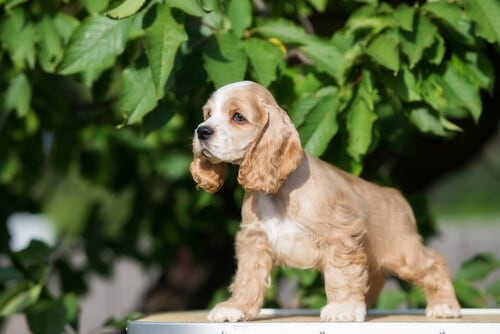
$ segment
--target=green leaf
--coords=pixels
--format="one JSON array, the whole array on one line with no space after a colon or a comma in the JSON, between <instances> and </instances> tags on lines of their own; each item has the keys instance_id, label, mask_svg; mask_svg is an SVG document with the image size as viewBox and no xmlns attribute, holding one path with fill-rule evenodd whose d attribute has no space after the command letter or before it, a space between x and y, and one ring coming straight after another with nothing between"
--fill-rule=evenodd
<instances>
[{"instance_id":1,"label":"green leaf","mask_svg":"<svg viewBox=\"0 0 500 334\"><path fill-rule=\"evenodd\" d=\"M183 42L187 41L188 37L182 24L178 22L172 15L170 8L165 5L158 5L153 8L157 13L155 21L146 31L147 43L146 50L154 83L157 98L161 98L164 94L165 85L169 77L174 66L174 62L178 49Z\"/></svg>"},{"instance_id":2,"label":"green leaf","mask_svg":"<svg viewBox=\"0 0 500 334\"><path fill-rule=\"evenodd\" d=\"M417 126L420 131L424 133L433 134L439 136L445 136L448 134L445 130L438 117L435 116L427 107L420 105L415 105L417 106L412 106L409 112L409 117L412 123Z\"/></svg>"},{"instance_id":3,"label":"green leaf","mask_svg":"<svg viewBox=\"0 0 500 334\"><path fill-rule=\"evenodd\" d=\"M136 13L142 7L145 2L145 0L126 0L122 2L117 6L107 11L107 15L113 18L119 19L130 16Z\"/></svg>"},{"instance_id":4,"label":"green leaf","mask_svg":"<svg viewBox=\"0 0 500 334\"><path fill-rule=\"evenodd\" d=\"M21 272L17 269L13 267L0 267L0 284L2 284L8 281L15 280L19 280L23 278L23 276Z\"/></svg>"},{"instance_id":5,"label":"green leaf","mask_svg":"<svg viewBox=\"0 0 500 334\"><path fill-rule=\"evenodd\" d=\"M14 253L14 255L24 266L43 265L49 261L49 257L52 251L52 248L42 241L36 239L31 241L29 245L24 249L18 252Z\"/></svg>"},{"instance_id":6,"label":"green leaf","mask_svg":"<svg viewBox=\"0 0 500 334\"><path fill-rule=\"evenodd\" d=\"M320 97L316 94L310 93L306 93L301 96L297 99L295 101L292 106L290 110L290 116L295 126L298 128L302 126L311 110L319 103ZM333 94L337 93L337 89L332 87L328 87L322 91L328 90L328 91L333 89Z\"/></svg>"},{"instance_id":7,"label":"green leaf","mask_svg":"<svg viewBox=\"0 0 500 334\"><path fill-rule=\"evenodd\" d=\"M447 130L458 132L462 132L463 130L463 129L454 123L450 121L443 116L440 116L439 120L442 126Z\"/></svg>"},{"instance_id":8,"label":"green leaf","mask_svg":"<svg viewBox=\"0 0 500 334\"><path fill-rule=\"evenodd\" d=\"M110 0L83 0L81 1L86 10L90 13L98 13L103 11L108 7Z\"/></svg>"},{"instance_id":9,"label":"green leaf","mask_svg":"<svg viewBox=\"0 0 500 334\"><path fill-rule=\"evenodd\" d=\"M472 281L484 280L494 271L500 268L500 261L494 254L490 253L481 253L463 263L459 269L458 273L456 274L455 279L459 280Z\"/></svg>"},{"instance_id":10,"label":"green leaf","mask_svg":"<svg viewBox=\"0 0 500 334\"><path fill-rule=\"evenodd\" d=\"M432 107L436 110L444 110L449 107L449 102L445 94L445 90L441 77L436 73L432 73L428 75L421 78L420 86L419 90L424 100Z\"/></svg>"},{"instance_id":11,"label":"green leaf","mask_svg":"<svg viewBox=\"0 0 500 334\"><path fill-rule=\"evenodd\" d=\"M476 44L476 39L475 35L471 34L472 24L469 18L462 9L458 6L456 2L437 1L435 2L427 2L422 8L423 12L436 18L451 32L451 36L456 40L462 43L472 45Z\"/></svg>"},{"instance_id":12,"label":"green leaf","mask_svg":"<svg viewBox=\"0 0 500 334\"><path fill-rule=\"evenodd\" d=\"M461 280L455 280L453 283L455 292L457 297L462 307L471 308L479 308L486 307L487 303L486 304L486 299L483 293L472 285L469 281Z\"/></svg>"},{"instance_id":13,"label":"green leaf","mask_svg":"<svg viewBox=\"0 0 500 334\"><path fill-rule=\"evenodd\" d=\"M424 51L424 55L423 58L425 58L428 63L432 64L437 65L441 64L444 58L446 51L445 42L443 37L439 34L435 34L435 38L433 44L428 48Z\"/></svg>"},{"instance_id":14,"label":"green leaf","mask_svg":"<svg viewBox=\"0 0 500 334\"><path fill-rule=\"evenodd\" d=\"M214 82L216 88L220 87L226 84L243 80L245 75L248 60L243 48L242 41L231 33L223 33L211 36L203 48L204 67L208 74L210 79Z\"/></svg>"},{"instance_id":15,"label":"green leaf","mask_svg":"<svg viewBox=\"0 0 500 334\"><path fill-rule=\"evenodd\" d=\"M399 71L400 63L399 51L398 47L399 43L397 36L391 32L384 32L375 38L365 50L365 53L372 57L374 60L383 66L395 72Z\"/></svg>"},{"instance_id":16,"label":"green leaf","mask_svg":"<svg viewBox=\"0 0 500 334\"><path fill-rule=\"evenodd\" d=\"M487 287L486 292L493 297L497 306L500 306L500 280L497 280Z\"/></svg>"},{"instance_id":17,"label":"green leaf","mask_svg":"<svg viewBox=\"0 0 500 334\"><path fill-rule=\"evenodd\" d=\"M491 43L496 43L500 46L500 2L497 0L464 0L463 3L467 12L467 13L477 26L477 32L479 36L483 37Z\"/></svg>"},{"instance_id":18,"label":"green leaf","mask_svg":"<svg viewBox=\"0 0 500 334\"><path fill-rule=\"evenodd\" d=\"M352 92L350 90L346 91L340 91L333 87L329 87L329 93L322 96L316 105L309 113L299 130L300 135L303 146L306 151L316 156L321 155L326 149L330 141L334 137L338 130L337 114L343 110L346 106L351 97Z\"/></svg>"},{"instance_id":19,"label":"green leaf","mask_svg":"<svg viewBox=\"0 0 500 334\"><path fill-rule=\"evenodd\" d=\"M35 29L32 22L27 16L26 12L20 7L16 7L6 14L3 14L5 18L0 21L0 40L8 51L14 65L19 68L23 68L27 66L34 69L36 56L35 45L37 38Z\"/></svg>"},{"instance_id":20,"label":"green leaf","mask_svg":"<svg viewBox=\"0 0 500 334\"><path fill-rule=\"evenodd\" d=\"M305 30L288 20L279 18L281 19L267 21L260 25L255 28L255 31L267 37L271 38L275 38L279 39L282 43L287 43L306 44L311 37L314 36L307 34Z\"/></svg>"},{"instance_id":21,"label":"green leaf","mask_svg":"<svg viewBox=\"0 0 500 334\"><path fill-rule=\"evenodd\" d=\"M39 48L38 58L41 66L46 72L55 72L56 67L63 57L63 47L61 42L61 38L54 19L50 16L46 14L42 18L37 24L37 31L39 31L40 40L38 44Z\"/></svg>"},{"instance_id":22,"label":"green leaf","mask_svg":"<svg viewBox=\"0 0 500 334\"><path fill-rule=\"evenodd\" d=\"M458 62L451 62L451 65L447 67L445 72L442 76L441 82L447 99L450 105L461 106L467 108L475 121L478 121L482 111L482 101L478 87L464 77L461 72L463 72L462 63Z\"/></svg>"},{"instance_id":23,"label":"green leaf","mask_svg":"<svg viewBox=\"0 0 500 334\"><path fill-rule=\"evenodd\" d=\"M40 295L42 288L41 284L34 285L24 281L5 290L0 293L0 317L6 317L19 312L23 311L37 301Z\"/></svg>"},{"instance_id":24,"label":"green leaf","mask_svg":"<svg viewBox=\"0 0 500 334\"><path fill-rule=\"evenodd\" d=\"M386 310L397 309L401 307L406 301L407 295L402 291L397 290L393 291L386 291L382 292L377 300L376 307L378 309Z\"/></svg>"},{"instance_id":25,"label":"green leaf","mask_svg":"<svg viewBox=\"0 0 500 334\"><path fill-rule=\"evenodd\" d=\"M210 11L210 10L205 8L201 5L202 1L200 0L166 0L166 4L171 7L180 9L182 11L190 15L198 17L204 16L206 13Z\"/></svg>"},{"instance_id":26,"label":"green leaf","mask_svg":"<svg viewBox=\"0 0 500 334\"><path fill-rule=\"evenodd\" d=\"M410 71L406 65L403 65L396 75L392 74L385 71L381 73L384 83L388 88L393 90L397 95L400 98L404 101L409 102L418 101L422 99L416 79L412 71Z\"/></svg>"},{"instance_id":27,"label":"green leaf","mask_svg":"<svg viewBox=\"0 0 500 334\"><path fill-rule=\"evenodd\" d=\"M93 15L86 18L74 32L65 51L64 56L59 68L59 73L64 74L72 74L82 72L93 72L91 81L96 78L102 71L111 67L114 63L116 57L124 51L127 39L131 21L129 19L119 20L115 20L102 16Z\"/></svg>"},{"instance_id":28,"label":"green leaf","mask_svg":"<svg viewBox=\"0 0 500 334\"><path fill-rule=\"evenodd\" d=\"M73 325L77 325L78 319L80 312L79 300L77 296L73 293L67 293L62 296L61 301L65 309L66 317L68 321L69 322Z\"/></svg>"},{"instance_id":29,"label":"green leaf","mask_svg":"<svg viewBox=\"0 0 500 334\"><path fill-rule=\"evenodd\" d=\"M279 47L274 44L264 40L253 38L245 40L244 44L246 53L248 57L253 70L254 75L257 81L266 87L277 78L278 70L280 65L284 64L284 56Z\"/></svg>"},{"instance_id":30,"label":"green leaf","mask_svg":"<svg viewBox=\"0 0 500 334\"><path fill-rule=\"evenodd\" d=\"M485 53L469 50L467 50L462 53L453 55L451 60L458 72L470 81L481 88L485 89L489 92L492 93L495 80L495 70L491 62Z\"/></svg>"},{"instance_id":31,"label":"green leaf","mask_svg":"<svg viewBox=\"0 0 500 334\"><path fill-rule=\"evenodd\" d=\"M242 36L245 31L251 25L252 21L252 5L250 0L230 0L228 4L227 12L227 16L230 20L233 32L238 37Z\"/></svg>"},{"instance_id":32,"label":"green leaf","mask_svg":"<svg viewBox=\"0 0 500 334\"><path fill-rule=\"evenodd\" d=\"M134 312L132 313L127 315L122 318L118 319L114 318L115 317L110 318L105 321L105 325L108 326L118 329L124 330L126 327L129 320L137 319L138 318L142 316L143 316L143 314L139 312Z\"/></svg>"},{"instance_id":33,"label":"green leaf","mask_svg":"<svg viewBox=\"0 0 500 334\"><path fill-rule=\"evenodd\" d=\"M428 17L419 15L415 21L415 26L412 32L402 32L401 34L402 38L401 43L402 50L406 55L408 57L410 69L414 67L422 58L425 49L431 47L434 43L437 32L437 28Z\"/></svg>"},{"instance_id":34,"label":"green leaf","mask_svg":"<svg viewBox=\"0 0 500 334\"><path fill-rule=\"evenodd\" d=\"M309 3L313 6L315 10L319 12L323 12L325 10L328 3L328 0L308 0Z\"/></svg>"},{"instance_id":35,"label":"green leaf","mask_svg":"<svg viewBox=\"0 0 500 334\"><path fill-rule=\"evenodd\" d=\"M3 100L4 105L7 110L16 110L18 117L26 117L30 109L31 102L32 96L32 89L29 81L23 71L11 79L10 83L5 93L4 102Z\"/></svg>"},{"instance_id":36,"label":"green leaf","mask_svg":"<svg viewBox=\"0 0 500 334\"><path fill-rule=\"evenodd\" d=\"M339 84L343 84L345 80L345 75L349 66L352 66L351 62L347 61L343 53L331 42L310 37L306 44L299 47L313 62L319 70L326 72L336 79Z\"/></svg>"},{"instance_id":37,"label":"green leaf","mask_svg":"<svg viewBox=\"0 0 500 334\"><path fill-rule=\"evenodd\" d=\"M348 110L347 117L347 128L349 135L347 151L352 158L356 161L361 161L362 156L367 152L372 142L372 128L377 116L374 110L374 106L377 95L372 84L370 72L366 71L363 74L363 79Z\"/></svg>"},{"instance_id":38,"label":"green leaf","mask_svg":"<svg viewBox=\"0 0 500 334\"><path fill-rule=\"evenodd\" d=\"M400 4L394 11L393 15L401 28L402 29L406 31L413 31L414 27L415 8L411 7L406 4Z\"/></svg>"},{"instance_id":39,"label":"green leaf","mask_svg":"<svg viewBox=\"0 0 500 334\"><path fill-rule=\"evenodd\" d=\"M152 70L148 67L144 67L139 69L133 68L128 68L123 71L122 83L122 87L120 95L120 107L123 112L128 115L127 124L133 124L139 122L149 112L153 110L157 103L156 92L152 75Z\"/></svg>"},{"instance_id":40,"label":"green leaf","mask_svg":"<svg viewBox=\"0 0 500 334\"><path fill-rule=\"evenodd\" d=\"M63 303L57 300L41 300L28 309L27 314L27 321L30 329L33 334L48 334L63 333L66 322L66 310Z\"/></svg>"}]
</instances>

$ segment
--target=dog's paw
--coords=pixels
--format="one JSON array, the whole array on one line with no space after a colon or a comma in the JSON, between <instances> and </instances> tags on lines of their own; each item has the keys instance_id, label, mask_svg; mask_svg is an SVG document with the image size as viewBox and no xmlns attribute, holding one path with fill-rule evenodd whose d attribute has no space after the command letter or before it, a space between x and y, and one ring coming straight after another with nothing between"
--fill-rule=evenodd
<instances>
[{"instance_id":1,"label":"dog's paw","mask_svg":"<svg viewBox=\"0 0 500 334\"><path fill-rule=\"evenodd\" d=\"M346 302L344 303L328 304L322 308L320 316L321 320L327 322L361 322L365 320L366 314L366 306L362 303Z\"/></svg>"},{"instance_id":2,"label":"dog's paw","mask_svg":"<svg viewBox=\"0 0 500 334\"><path fill-rule=\"evenodd\" d=\"M219 304L214 307L209 313L206 319L211 322L235 322L240 321L245 319L245 315L243 311L236 307L231 305L225 304Z\"/></svg>"},{"instance_id":3,"label":"dog's paw","mask_svg":"<svg viewBox=\"0 0 500 334\"><path fill-rule=\"evenodd\" d=\"M461 317L461 309L457 303L437 303L435 304L428 305L425 312L427 317L432 318L457 318Z\"/></svg>"}]
</instances>

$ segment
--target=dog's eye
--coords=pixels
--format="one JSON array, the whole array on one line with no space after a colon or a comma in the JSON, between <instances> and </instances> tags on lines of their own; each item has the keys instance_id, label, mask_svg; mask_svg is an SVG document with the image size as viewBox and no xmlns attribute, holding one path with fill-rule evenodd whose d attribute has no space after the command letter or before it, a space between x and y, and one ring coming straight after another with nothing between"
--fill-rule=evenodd
<instances>
[{"instance_id":1,"label":"dog's eye","mask_svg":"<svg viewBox=\"0 0 500 334\"><path fill-rule=\"evenodd\" d=\"M246 119L239 113L235 113L234 115L233 113L232 120L239 124L242 124L246 122Z\"/></svg>"}]
</instances>

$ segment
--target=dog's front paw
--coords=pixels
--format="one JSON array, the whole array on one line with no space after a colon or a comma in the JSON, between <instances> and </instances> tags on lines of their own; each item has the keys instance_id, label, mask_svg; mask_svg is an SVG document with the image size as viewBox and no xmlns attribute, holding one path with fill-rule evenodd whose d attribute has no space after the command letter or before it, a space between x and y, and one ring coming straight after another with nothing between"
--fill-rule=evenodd
<instances>
[{"instance_id":1,"label":"dog's front paw","mask_svg":"<svg viewBox=\"0 0 500 334\"><path fill-rule=\"evenodd\" d=\"M245 319L245 315L243 311L236 307L226 303L222 303L215 306L209 313L206 319L211 322L235 322L240 321Z\"/></svg>"},{"instance_id":2,"label":"dog's front paw","mask_svg":"<svg viewBox=\"0 0 500 334\"><path fill-rule=\"evenodd\" d=\"M432 318L457 318L461 317L461 310L458 304L454 302L452 303L438 303L432 304L427 306L425 312L427 317Z\"/></svg>"},{"instance_id":3,"label":"dog's front paw","mask_svg":"<svg viewBox=\"0 0 500 334\"><path fill-rule=\"evenodd\" d=\"M361 322L365 320L366 314L366 306L362 303L347 302L343 303L332 303L328 304L322 308L320 316L321 320L327 322Z\"/></svg>"}]
</instances>

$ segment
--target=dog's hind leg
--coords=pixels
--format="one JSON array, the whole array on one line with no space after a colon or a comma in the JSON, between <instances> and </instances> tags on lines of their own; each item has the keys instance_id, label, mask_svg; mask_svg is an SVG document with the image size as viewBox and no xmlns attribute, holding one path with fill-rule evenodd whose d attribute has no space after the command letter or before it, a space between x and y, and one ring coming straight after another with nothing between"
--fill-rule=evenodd
<instances>
[{"instance_id":1,"label":"dog's hind leg","mask_svg":"<svg viewBox=\"0 0 500 334\"><path fill-rule=\"evenodd\" d=\"M435 252L425 247L422 243L418 235L411 235L398 241L397 249L395 249L391 252L390 259L385 259L384 264L387 269L401 278L423 288L427 301L426 316L436 318L453 318L460 317L460 307L455 295L449 271L443 258Z\"/></svg>"}]
</instances>

